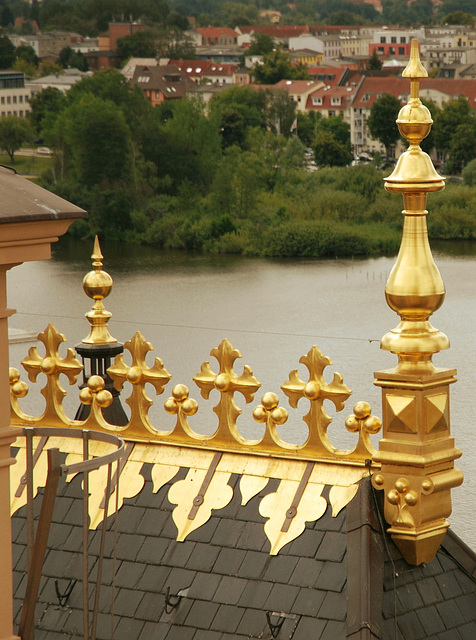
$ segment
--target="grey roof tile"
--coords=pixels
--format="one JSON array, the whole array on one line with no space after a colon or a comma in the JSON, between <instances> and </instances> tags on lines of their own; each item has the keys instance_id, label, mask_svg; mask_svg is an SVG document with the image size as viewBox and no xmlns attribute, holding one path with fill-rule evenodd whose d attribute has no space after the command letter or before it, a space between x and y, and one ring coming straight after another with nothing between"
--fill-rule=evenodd
<instances>
[{"instance_id":1,"label":"grey roof tile","mask_svg":"<svg viewBox=\"0 0 476 640\"><path fill-rule=\"evenodd\" d=\"M315 555L318 548L321 543L324 536L324 532L306 528L302 534L283 549L280 553L285 552L297 556L301 558L306 557L313 558Z\"/></svg>"},{"instance_id":2,"label":"grey roof tile","mask_svg":"<svg viewBox=\"0 0 476 640\"><path fill-rule=\"evenodd\" d=\"M458 630L463 640L474 640L476 637L476 621L473 621L458 628Z\"/></svg>"},{"instance_id":3,"label":"grey roof tile","mask_svg":"<svg viewBox=\"0 0 476 640\"><path fill-rule=\"evenodd\" d=\"M115 583L117 587L123 587L133 589L136 587L146 568L145 564L124 560L121 562L115 577Z\"/></svg>"},{"instance_id":4,"label":"grey roof tile","mask_svg":"<svg viewBox=\"0 0 476 640\"><path fill-rule=\"evenodd\" d=\"M269 563L263 579L273 582L287 583L296 568L299 558L291 556L278 555Z\"/></svg>"},{"instance_id":5,"label":"grey roof tile","mask_svg":"<svg viewBox=\"0 0 476 640\"><path fill-rule=\"evenodd\" d=\"M314 640L321 638L321 635L326 625L326 620L322 620L309 617L301 617L298 623L297 628L293 636L292 635L293 640ZM334 640L338 640L336 637Z\"/></svg>"},{"instance_id":6,"label":"grey roof tile","mask_svg":"<svg viewBox=\"0 0 476 640\"><path fill-rule=\"evenodd\" d=\"M317 584L320 590L327 588L321 584L321 579L322 571L328 566L333 567L332 575L334 575L336 568L342 566L335 563L326 563L310 558L300 558L297 563L293 572L289 579L289 583L304 587L313 587ZM344 576L345 574L345 565L342 565Z\"/></svg>"},{"instance_id":7,"label":"grey roof tile","mask_svg":"<svg viewBox=\"0 0 476 640\"><path fill-rule=\"evenodd\" d=\"M238 541L245 526L245 523L241 521L236 521L222 518L219 522L213 537L213 543L219 546L236 547Z\"/></svg>"},{"instance_id":8,"label":"grey roof tile","mask_svg":"<svg viewBox=\"0 0 476 640\"><path fill-rule=\"evenodd\" d=\"M193 604L193 600L186 598L181 598L179 602L177 607L173 608L170 612L164 611L160 621L168 623L171 626L182 626L189 613L191 608Z\"/></svg>"},{"instance_id":9,"label":"grey roof tile","mask_svg":"<svg viewBox=\"0 0 476 640\"><path fill-rule=\"evenodd\" d=\"M470 593L458 598L455 602L459 609L464 622L470 622L476 620L476 598L474 593Z\"/></svg>"},{"instance_id":10,"label":"grey roof tile","mask_svg":"<svg viewBox=\"0 0 476 640\"><path fill-rule=\"evenodd\" d=\"M114 631L114 636L115 640L131 640L131 638L140 638L144 627L144 621L131 619L122 617Z\"/></svg>"},{"instance_id":11,"label":"grey roof tile","mask_svg":"<svg viewBox=\"0 0 476 640\"><path fill-rule=\"evenodd\" d=\"M237 633L250 637L259 637L267 626L266 615L264 611L255 609L246 609L237 629Z\"/></svg>"},{"instance_id":12,"label":"grey roof tile","mask_svg":"<svg viewBox=\"0 0 476 640\"><path fill-rule=\"evenodd\" d=\"M187 536L187 540L204 543L209 543L213 541L214 534L219 523L218 518L210 518L210 520L200 527L192 532Z\"/></svg>"},{"instance_id":13,"label":"grey roof tile","mask_svg":"<svg viewBox=\"0 0 476 640\"><path fill-rule=\"evenodd\" d=\"M163 594L153 593L144 593L141 601L136 611L135 616L140 619L148 621L158 622L160 619L165 607L165 597Z\"/></svg>"},{"instance_id":14,"label":"grey roof tile","mask_svg":"<svg viewBox=\"0 0 476 640\"><path fill-rule=\"evenodd\" d=\"M222 640L223 636L221 632L209 630L203 631L205 630L197 630L192 640Z\"/></svg>"},{"instance_id":15,"label":"grey roof tile","mask_svg":"<svg viewBox=\"0 0 476 640\"><path fill-rule=\"evenodd\" d=\"M455 573L456 578L460 585L463 592L466 593L472 593L476 591L476 580L472 578L465 573L461 571L457 572L459 573Z\"/></svg>"},{"instance_id":16,"label":"grey roof tile","mask_svg":"<svg viewBox=\"0 0 476 640\"><path fill-rule=\"evenodd\" d=\"M226 605L222 604L219 608L212 623L210 628L217 631L221 631L231 633L235 632L243 616L244 611L241 607Z\"/></svg>"},{"instance_id":17,"label":"grey roof tile","mask_svg":"<svg viewBox=\"0 0 476 640\"><path fill-rule=\"evenodd\" d=\"M17 542L22 541L26 543L26 518L21 516L20 512L17 512L11 520L12 526L12 542Z\"/></svg>"},{"instance_id":18,"label":"grey roof tile","mask_svg":"<svg viewBox=\"0 0 476 640\"><path fill-rule=\"evenodd\" d=\"M146 567L146 568L137 586L141 591L150 592L163 592L165 584L171 571L171 568L151 565Z\"/></svg>"},{"instance_id":19,"label":"grey roof tile","mask_svg":"<svg viewBox=\"0 0 476 640\"><path fill-rule=\"evenodd\" d=\"M172 627L166 637L166 640L192 640L195 633L195 629L188 627Z\"/></svg>"},{"instance_id":20,"label":"grey roof tile","mask_svg":"<svg viewBox=\"0 0 476 640\"><path fill-rule=\"evenodd\" d=\"M148 537L140 536L142 543L129 552L132 553L136 552L136 561L148 564L153 564L157 565L161 563L162 559L170 544L170 540L151 536ZM118 557L125 557L120 555L124 553L124 549L129 538L122 534L119 538L117 555L118 553ZM133 545L135 536L131 536Z\"/></svg>"},{"instance_id":21,"label":"grey roof tile","mask_svg":"<svg viewBox=\"0 0 476 640\"><path fill-rule=\"evenodd\" d=\"M459 609L454 600L450 600L442 602L436 604L436 607L445 625L446 629L451 629L461 624L462 618L461 613Z\"/></svg>"},{"instance_id":22,"label":"grey roof tile","mask_svg":"<svg viewBox=\"0 0 476 640\"><path fill-rule=\"evenodd\" d=\"M48 538L48 548L53 549L61 549L74 550L78 546L69 547L66 543L71 533L74 529L81 532L81 538L82 536L82 530L75 528L70 524L66 524L56 523L51 526Z\"/></svg>"},{"instance_id":23,"label":"grey roof tile","mask_svg":"<svg viewBox=\"0 0 476 640\"><path fill-rule=\"evenodd\" d=\"M237 604L247 584L246 580L240 578L229 576L223 576L217 589L214 596L214 601L225 604Z\"/></svg>"},{"instance_id":24,"label":"grey roof tile","mask_svg":"<svg viewBox=\"0 0 476 640\"><path fill-rule=\"evenodd\" d=\"M220 547L210 544L198 542L195 545L193 552L189 557L187 563L186 568L198 571L211 571L214 564L217 559L220 552Z\"/></svg>"},{"instance_id":25,"label":"grey roof tile","mask_svg":"<svg viewBox=\"0 0 476 640\"><path fill-rule=\"evenodd\" d=\"M293 613L295 613L310 616L316 616L323 602L325 596L325 592L312 589L301 588L292 608Z\"/></svg>"},{"instance_id":26,"label":"grey roof tile","mask_svg":"<svg viewBox=\"0 0 476 640\"><path fill-rule=\"evenodd\" d=\"M259 581L250 581L242 594L238 604L243 607L264 608L265 603L273 587L274 586L270 583Z\"/></svg>"},{"instance_id":27,"label":"grey roof tile","mask_svg":"<svg viewBox=\"0 0 476 640\"><path fill-rule=\"evenodd\" d=\"M412 638L412 640L420 640L425 638L426 634L421 624L417 615L414 611L412 611L403 615L399 615L398 620L398 627L402 634L404 638Z\"/></svg>"},{"instance_id":28,"label":"grey roof tile","mask_svg":"<svg viewBox=\"0 0 476 640\"><path fill-rule=\"evenodd\" d=\"M461 640L461 636L458 630L456 629L452 629L447 631L446 631L439 634L438 637L439 640Z\"/></svg>"},{"instance_id":29,"label":"grey roof tile","mask_svg":"<svg viewBox=\"0 0 476 640\"><path fill-rule=\"evenodd\" d=\"M238 549L222 548L215 563L213 568L214 572L226 575L237 575L240 566L246 555L246 551Z\"/></svg>"},{"instance_id":30,"label":"grey roof tile","mask_svg":"<svg viewBox=\"0 0 476 640\"><path fill-rule=\"evenodd\" d=\"M323 565L315 583L315 586L322 590L336 591L341 592L347 580L347 574L345 562L338 563L332 562L319 563Z\"/></svg>"},{"instance_id":31,"label":"grey roof tile","mask_svg":"<svg viewBox=\"0 0 476 640\"><path fill-rule=\"evenodd\" d=\"M117 591L114 604L124 617L131 617L135 615L143 595L139 590L122 588Z\"/></svg>"},{"instance_id":32,"label":"grey roof tile","mask_svg":"<svg viewBox=\"0 0 476 640\"><path fill-rule=\"evenodd\" d=\"M323 539L316 552L315 557L316 559L328 561L340 562L344 556L346 549L346 536L344 533L336 532L326 532Z\"/></svg>"},{"instance_id":33,"label":"grey roof tile","mask_svg":"<svg viewBox=\"0 0 476 640\"><path fill-rule=\"evenodd\" d=\"M196 574L188 594L189 598L199 598L210 601L212 600L223 576L219 575L200 572Z\"/></svg>"},{"instance_id":34,"label":"grey roof tile","mask_svg":"<svg viewBox=\"0 0 476 640\"><path fill-rule=\"evenodd\" d=\"M320 636L316 636L321 640L346 640L346 634L345 623L343 622L333 620L329 620L326 625ZM405 640L410 640L409 638Z\"/></svg>"},{"instance_id":35,"label":"grey roof tile","mask_svg":"<svg viewBox=\"0 0 476 640\"><path fill-rule=\"evenodd\" d=\"M260 523L249 522L244 524L239 537L236 544L237 547L249 550L261 551L266 543L266 537L264 533L263 525Z\"/></svg>"},{"instance_id":36,"label":"grey roof tile","mask_svg":"<svg viewBox=\"0 0 476 640\"><path fill-rule=\"evenodd\" d=\"M274 584L264 606L265 609L271 611L276 611L291 612L295 601L299 592L299 588L291 585L283 584Z\"/></svg>"},{"instance_id":37,"label":"grey roof tile","mask_svg":"<svg viewBox=\"0 0 476 640\"><path fill-rule=\"evenodd\" d=\"M425 605L431 605L444 599L439 588L437 582L434 577L430 577L425 579L417 581L417 589L420 594L423 601Z\"/></svg>"},{"instance_id":38,"label":"grey roof tile","mask_svg":"<svg viewBox=\"0 0 476 640\"><path fill-rule=\"evenodd\" d=\"M400 587L397 591L402 611L413 610L422 607L424 603L423 602L417 589L415 584L407 584Z\"/></svg>"},{"instance_id":39,"label":"grey roof tile","mask_svg":"<svg viewBox=\"0 0 476 640\"><path fill-rule=\"evenodd\" d=\"M161 561L161 564L176 567L185 567L189 558L193 553L195 548L196 542L191 542L187 541L171 543L168 547Z\"/></svg>"},{"instance_id":40,"label":"grey roof tile","mask_svg":"<svg viewBox=\"0 0 476 640\"><path fill-rule=\"evenodd\" d=\"M196 576L196 572L180 568L173 567L168 576L166 581L164 585L165 589L170 588L170 593L175 594L182 590L187 588L191 586Z\"/></svg>"},{"instance_id":41,"label":"grey roof tile","mask_svg":"<svg viewBox=\"0 0 476 640\"><path fill-rule=\"evenodd\" d=\"M346 596L345 592L339 593L328 591L325 596L319 612L319 618L342 621L345 620L347 608L346 603Z\"/></svg>"},{"instance_id":42,"label":"grey roof tile","mask_svg":"<svg viewBox=\"0 0 476 640\"><path fill-rule=\"evenodd\" d=\"M137 532L142 535L156 537L160 535L166 520L170 518L170 513L166 511L162 511L158 509L146 509L144 512L137 528ZM122 524L123 517L121 512L121 531L124 531Z\"/></svg>"},{"instance_id":43,"label":"grey roof tile","mask_svg":"<svg viewBox=\"0 0 476 640\"><path fill-rule=\"evenodd\" d=\"M416 614L424 630L427 635L434 635L446 630L446 628L442 621L438 612L435 606L432 606L423 608L418 610Z\"/></svg>"},{"instance_id":44,"label":"grey roof tile","mask_svg":"<svg viewBox=\"0 0 476 640\"><path fill-rule=\"evenodd\" d=\"M162 537L176 539L177 535L177 528L172 518L169 514L166 519L160 534Z\"/></svg>"},{"instance_id":45,"label":"grey roof tile","mask_svg":"<svg viewBox=\"0 0 476 640\"><path fill-rule=\"evenodd\" d=\"M445 599L458 597L463 594L461 587L455 576L454 572L447 572L438 578L438 585L440 590L442 594Z\"/></svg>"},{"instance_id":46,"label":"grey roof tile","mask_svg":"<svg viewBox=\"0 0 476 640\"><path fill-rule=\"evenodd\" d=\"M214 602L199 600L195 600L192 605L184 622L185 626L188 626L200 629L209 629L214 618L218 610L220 605Z\"/></svg>"},{"instance_id":47,"label":"grey roof tile","mask_svg":"<svg viewBox=\"0 0 476 640\"><path fill-rule=\"evenodd\" d=\"M165 640L166 637L170 630L169 624L146 622L143 628L142 633L144 640Z\"/></svg>"},{"instance_id":48,"label":"grey roof tile","mask_svg":"<svg viewBox=\"0 0 476 640\"><path fill-rule=\"evenodd\" d=\"M118 536L117 547L117 558L131 561L135 561L142 546L146 540L145 537L137 534L133 535L123 533Z\"/></svg>"},{"instance_id":49,"label":"grey roof tile","mask_svg":"<svg viewBox=\"0 0 476 640\"><path fill-rule=\"evenodd\" d=\"M131 505L125 503L121 509L119 515L121 531L127 533L136 533L139 523L143 519L145 512L146 514L146 509L142 507L138 507ZM145 534L141 530L140 533Z\"/></svg>"},{"instance_id":50,"label":"grey roof tile","mask_svg":"<svg viewBox=\"0 0 476 640\"><path fill-rule=\"evenodd\" d=\"M237 576L244 578L256 579L262 576L270 562L271 558L268 554L250 550L246 552L246 554L238 570Z\"/></svg>"}]
</instances>

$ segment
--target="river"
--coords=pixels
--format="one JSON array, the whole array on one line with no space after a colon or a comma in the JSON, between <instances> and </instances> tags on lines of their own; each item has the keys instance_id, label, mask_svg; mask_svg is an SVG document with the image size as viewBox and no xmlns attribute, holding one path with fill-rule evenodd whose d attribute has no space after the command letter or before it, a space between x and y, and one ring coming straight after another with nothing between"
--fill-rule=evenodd
<instances>
[{"instance_id":1,"label":"river","mask_svg":"<svg viewBox=\"0 0 476 640\"><path fill-rule=\"evenodd\" d=\"M351 447L353 437L345 431L344 420L358 400L369 401L375 415L381 415L380 390L373 385L373 372L395 366L397 357L379 349L380 338L398 324L399 318L387 307L384 295L385 282L396 258L383 257L363 260L270 260L224 256L207 256L158 251L145 247L103 244L104 267L114 278L114 289L104 305L114 314L109 325L113 337L125 342L139 329L154 346L153 356L161 356L175 383L184 382L191 390L191 397L201 398L192 379L213 348L226 336L243 355L234 368L240 373L244 364L250 365L262 386L253 403L255 407L265 391L277 391L282 405L289 408L286 397L279 391L291 370L297 367L304 379L305 372L298 360L316 343L334 363L324 371L328 382L337 370L353 393L342 413L334 414L326 407L334 419L329 431L332 443L340 447ZM474 505L476 498L476 439L472 433L475 422L476 350L473 327L476 310L476 245L449 244L437 245L433 252L447 289L446 302L432 319L432 324L449 336L452 348L433 357L436 366L458 369L458 381L451 389L451 430L464 457L456 463L466 476L463 486L453 490L452 526L476 550L476 521ZM27 263L12 269L8 276L8 304L17 310L9 325L36 334L52 321L68 339L67 346L73 346L88 335L89 325L83 316L93 304L82 291L82 278L91 267L92 244L63 242L56 247L51 261ZM301 411L279 429L284 439L302 443L306 432L299 418L306 410L304 401ZM201 408L192 425L203 432L213 431L217 416ZM246 438L255 435L258 427L248 411L237 423ZM11 364L18 367L30 344L11 345ZM26 410L34 403L36 415L41 396L25 399ZM167 420L154 407L152 424ZM170 393L170 388L155 401L158 408ZM76 395L70 393L69 402L74 404ZM216 361L211 359L212 368L216 371Z\"/></svg>"}]
</instances>

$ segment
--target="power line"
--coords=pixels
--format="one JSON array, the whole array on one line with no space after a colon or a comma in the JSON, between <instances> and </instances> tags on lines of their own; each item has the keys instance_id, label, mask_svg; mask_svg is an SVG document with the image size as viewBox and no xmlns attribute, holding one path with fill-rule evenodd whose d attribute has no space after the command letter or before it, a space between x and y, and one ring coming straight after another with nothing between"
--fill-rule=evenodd
<instances>
[{"instance_id":1,"label":"power line","mask_svg":"<svg viewBox=\"0 0 476 640\"><path fill-rule=\"evenodd\" d=\"M304 337L331 340L357 341L370 343L375 342L380 342L380 338L376 339L344 336L334 336L299 333L294 333L273 331L269 331L246 329L235 329L219 327L211 327L205 326L176 324L141 321L141 325L160 327L178 328L185 329L215 331L237 333L242 333L262 335L271 335L291 337ZM51 314L44 314L21 312L17 311L17 315L21 315L37 317L51 317ZM60 315L54 315L55 318L78 320L83 320L83 317ZM136 324L137 321L119 320L115 318L114 322L120 324Z\"/></svg>"}]
</instances>

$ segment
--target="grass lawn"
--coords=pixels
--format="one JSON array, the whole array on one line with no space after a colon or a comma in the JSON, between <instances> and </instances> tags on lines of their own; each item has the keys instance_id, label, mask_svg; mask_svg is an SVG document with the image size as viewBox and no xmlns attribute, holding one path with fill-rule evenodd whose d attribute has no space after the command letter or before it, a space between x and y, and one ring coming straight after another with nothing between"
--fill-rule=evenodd
<instances>
[{"instance_id":1,"label":"grass lawn","mask_svg":"<svg viewBox=\"0 0 476 640\"><path fill-rule=\"evenodd\" d=\"M0 164L15 168L15 169L19 174L34 175L39 175L49 167L51 166L52 158L50 157L24 156L15 154L15 163L12 164L8 155L6 154L0 154Z\"/></svg>"}]
</instances>

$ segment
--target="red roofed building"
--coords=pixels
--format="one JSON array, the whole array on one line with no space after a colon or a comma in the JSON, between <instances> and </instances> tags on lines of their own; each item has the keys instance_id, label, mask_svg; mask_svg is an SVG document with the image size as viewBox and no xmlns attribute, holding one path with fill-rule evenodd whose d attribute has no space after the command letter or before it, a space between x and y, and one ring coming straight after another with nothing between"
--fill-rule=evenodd
<instances>
[{"instance_id":1,"label":"red roofed building","mask_svg":"<svg viewBox=\"0 0 476 640\"><path fill-rule=\"evenodd\" d=\"M307 98L306 107L306 111L318 111L323 117L340 116L350 125L350 119L351 112L350 105L357 89L356 87L336 86L330 86L322 86L309 94Z\"/></svg>"},{"instance_id":2,"label":"red roofed building","mask_svg":"<svg viewBox=\"0 0 476 640\"><path fill-rule=\"evenodd\" d=\"M386 77L364 77L356 92L350 108L351 142L357 155L363 151L371 152L376 151L383 152L383 147L379 142L372 139L366 125L366 121L370 114L373 103L380 97L387 93L398 97L402 104L407 102L409 98L409 92L408 79L391 76ZM476 82L472 80L428 79L423 79L420 85L420 98L432 100L441 107L446 101L463 96L467 98L473 109L476 109ZM399 153L399 149L397 144L397 156Z\"/></svg>"},{"instance_id":3,"label":"red roofed building","mask_svg":"<svg viewBox=\"0 0 476 640\"><path fill-rule=\"evenodd\" d=\"M236 31L238 34L238 44L245 47L249 46L251 44L253 35L257 33L265 34L273 38L276 44L284 45L288 46L289 38L299 36L309 33L309 27L306 25L301 26L297 25L287 25L283 26L273 25L255 25L251 26L244 26L236 27Z\"/></svg>"},{"instance_id":4,"label":"red roofed building","mask_svg":"<svg viewBox=\"0 0 476 640\"><path fill-rule=\"evenodd\" d=\"M306 111L307 100L309 95L319 87L324 86L322 82L299 80L282 80L274 85L273 86L274 90L284 91L288 93L297 105L297 111Z\"/></svg>"},{"instance_id":5,"label":"red roofed building","mask_svg":"<svg viewBox=\"0 0 476 640\"><path fill-rule=\"evenodd\" d=\"M237 44L238 35L232 28L212 27L200 27L195 30L200 37L200 42L197 42L198 46L229 45Z\"/></svg>"},{"instance_id":6,"label":"red roofed building","mask_svg":"<svg viewBox=\"0 0 476 640\"><path fill-rule=\"evenodd\" d=\"M137 65L131 83L131 87L136 85L140 87L146 97L154 107L168 100L179 99L183 98L189 90L193 89L194 83L175 65L170 64L165 66L151 66Z\"/></svg>"}]
</instances>

